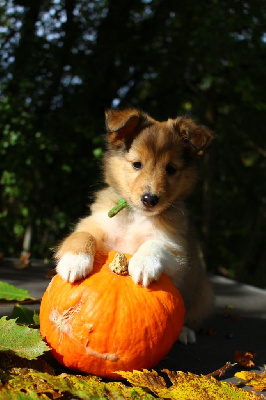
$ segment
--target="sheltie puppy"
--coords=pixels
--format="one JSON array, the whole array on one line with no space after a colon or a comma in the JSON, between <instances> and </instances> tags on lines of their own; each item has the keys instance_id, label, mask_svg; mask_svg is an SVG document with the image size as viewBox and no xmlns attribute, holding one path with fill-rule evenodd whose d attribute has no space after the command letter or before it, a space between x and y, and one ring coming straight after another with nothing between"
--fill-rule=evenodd
<instances>
[{"instance_id":1,"label":"sheltie puppy","mask_svg":"<svg viewBox=\"0 0 266 400\"><path fill-rule=\"evenodd\" d=\"M59 245L56 255L58 261L57 272L67 281L73 282L87 276L92 271L95 253L111 250L132 254L129 264L129 273L135 283L139 283L146 287L153 281L158 279L163 272L170 276L182 295L186 310L185 326L179 339L184 343L196 341L194 330L210 310L213 297L211 288L199 257L184 201L191 191L197 179L197 163L213 139L213 133L205 127L197 125L192 119L181 117L163 122L158 122L142 111L137 109L122 110L110 109L106 111L107 149L104 159L105 188L97 193L95 202L91 205L91 214L79 222L72 233ZM109 211L119 202L128 205L112 218L107 215Z\"/></svg>"}]
</instances>

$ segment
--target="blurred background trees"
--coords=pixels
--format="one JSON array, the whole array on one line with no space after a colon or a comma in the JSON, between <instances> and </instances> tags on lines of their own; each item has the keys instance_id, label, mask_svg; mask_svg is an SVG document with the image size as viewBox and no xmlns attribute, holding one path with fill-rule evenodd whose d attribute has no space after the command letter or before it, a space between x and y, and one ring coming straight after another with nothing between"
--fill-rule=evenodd
<instances>
[{"instance_id":1,"label":"blurred background trees","mask_svg":"<svg viewBox=\"0 0 266 400\"><path fill-rule=\"evenodd\" d=\"M101 173L99 163L104 146L104 108L135 106L143 109L157 119L162 120L182 114L190 115L214 129L217 136L215 145L204 161L196 191L189 201L210 270L217 272L221 267L242 280L266 287L266 112L266 0L212 0L208 1L142 0L63 0L0 0L0 42L1 46L0 83L0 250L7 256L18 256L28 237L32 257L51 257L50 250L78 219L87 213L91 195L99 186Z\"/></svg>"}]
</instances>

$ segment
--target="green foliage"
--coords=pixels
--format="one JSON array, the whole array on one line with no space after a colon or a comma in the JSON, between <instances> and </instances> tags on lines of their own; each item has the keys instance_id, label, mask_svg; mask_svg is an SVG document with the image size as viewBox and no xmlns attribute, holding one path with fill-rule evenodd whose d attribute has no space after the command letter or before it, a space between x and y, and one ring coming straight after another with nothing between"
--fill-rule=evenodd
<instances>
[{"instance_id":1,"label":"green foliage","mask_svg":"<svg viewBox=\"0 0 266 400\"><path fill-rule=\"evenodd\" d=\"M26 307L19 305L15 305L12 312L11 318L16 320L16 322L21 324L28 325L35 325L39 326L40 322L39 321L39 314L35 313L37 312Z\"/></svg>"},{"instance_id":2,"label":"green foliage","mask_svg":"<svg viewBox=\"0 0 266 400\"><path fill-rule=\"evenodd\" d=\"M18 288L13 285L3 282L0 281L0 299L2 299L8 301L12 300L21 301L28 299L33 299L30 295L28 291L23 289Z\"/></svg>"},{"instance_id":3,"label":"green foliage","mask_svg":"<svg viewBox=\"0 0 266 400\"><path fill-rule=\"evenodd\" d=\"M198 187L190 203L210 267L214 270L221 265L233 271L235 275L250 282L265 285L266 177L266 156L265 115L266 103L265 34L266 16L263 2L259 0L206 1L166 2L162 0L150 1L138 0L118 2L71 0L60 2L49 0L21 2L9 0L0 4L1 31L0 76L1 93L0 102L0 200L1 204L0 215L1 232L0 251L7 255L19 255L26 229L31 226L33 233L30 251L34 257L50 256L49 249L56 244L76 221L86 213L90 195L100 186L101 174L98 164L103 151L104 109L113 105L141 107L157 119L164 119L181 113L190 114L216 131L217 139L212 151L203 164Z\"/></svg>"},{"instance_id":4,"label":"green foliage","mask_svg":"<svg viewBox=\"0 0 266 400\"><path fill-rule=\"evenodd\" d=\"M21 391L21 389L15 388L13 388L10 392L10 389L2 388L1 387L0 392L2 400L35 400L42 399L49 400L49 397L44 394L41 395L41 396L36 393L35 390L29 390L25 392Z\"/></svg>"},{"instance_id":5,"label":"green foliage","mask_svg":"<svg viewBox=\"0 0 266 400\"><path fill-rule=\"evenodd\" d=\"M119 400L126 399L141 399L152 400L154 397L141 388L135 387L128 387L119 382L107 383L102 382L101 379L95 376L88 376L72 375L64 373L58 376L53 376L47 373L43 373L28 369L12 369L10 374L5 374L5 381L7 381L7 385L3 388L4 390L8 389L11 393L16 392L19 388L29 395L26 399L35 399L35 397L31 397L33 392L37 393L40 396L48 396L46 397L37 397L40 398L49 399L48 394L49 394L55 398L65 398L65 394L70 394L76 398L85 400L94 399L115 399ZM0 394L2 400L2 392L0 388ZM0 380L1 378L1 370L0 372Z\"/></svg>"},{"instance_id":6,"label":"green foliage","mask_svg":"<svg viewBox=\"0 0 266 400\"><path fill-rule=\"evenodd\" d=\"M0 351L7 351L12 352L17 355L21 357L25 358L29 360L35 359L46 351L50 348L43 342L41 337L39 333L34 329L29 328L24 326L17 325L15 320L11 319L7 320L5 316L0 319L0 329L1 333L0 340Z\"/></svg>"}]
</instances>

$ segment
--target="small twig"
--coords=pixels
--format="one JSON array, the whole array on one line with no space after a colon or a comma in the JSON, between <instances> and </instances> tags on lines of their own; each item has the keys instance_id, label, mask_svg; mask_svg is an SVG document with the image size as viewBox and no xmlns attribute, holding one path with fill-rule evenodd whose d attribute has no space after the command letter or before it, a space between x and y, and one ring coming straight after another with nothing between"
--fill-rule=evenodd
<instances>
[{"instance_id":1,"label":"small twig","mask_svg":"<svg viewBox=\"0 0 266 400\"><path fill-rule=\"evenodd\" d=\"M109 209L108 215L111 219L113 217L123 209L126 208L130 208L130 207L126 201L122 199L119 199L118 202L118 204L110 210Z\"/></svg>"},{"instance_id":2,"label":"small twig","mask_svg":"<svg viewBox=\"0 0 266 400\"><path fill-rule=\"evenodd\" d=\"M12 301L0 302L0 305L11 305L16 304L14 305L19 304L31 304L40 303L42 299L43 298L38 298L40 299L32 299L21 301Z\"/></svg>"},{"instance_id":3,"label":"small twig","mask_svg":"<svg viewBox=\"0 0 266 400\"><path fill-rule=\"evenodd\" d=\"M25 326L26 325L30 328L35 329L39 329L40 327L40 325L32 324L27 325L26 323L22 323L16 322L17 325L21 326Z\"/></svg>"},{"instance_id":4,"label":"small twig","mask_svg":"<svg viewBox=\"0 0 266 400\"><path fill-rule=\"evenodd\" d=\"M228 370L236 365L237 365L237 363L233 363L227 362L226 364L219 369L213 372L206 375L206 377L210 377L213 376L213 377L215 376L222 377L227 371Z\"/></svg>"}]
</instances>

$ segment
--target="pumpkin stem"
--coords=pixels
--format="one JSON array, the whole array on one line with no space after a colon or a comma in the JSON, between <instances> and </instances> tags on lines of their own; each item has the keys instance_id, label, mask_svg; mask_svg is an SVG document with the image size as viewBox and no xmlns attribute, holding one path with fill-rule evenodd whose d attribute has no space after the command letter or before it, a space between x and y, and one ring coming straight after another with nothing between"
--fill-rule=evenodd
<instances>
[{"instance_id":1,"label":"pumpkin stem","mask_svg":"<svg viewBox=\"0 0 266 400\"><path fill-rule=\"evenodd\" d=\"M128 262L126 257L125 254L117 252L115 256L111 263L109 265L109 269L110 267L111 271L119 275L128 275Z\"/></svg>"}]
</instances>

